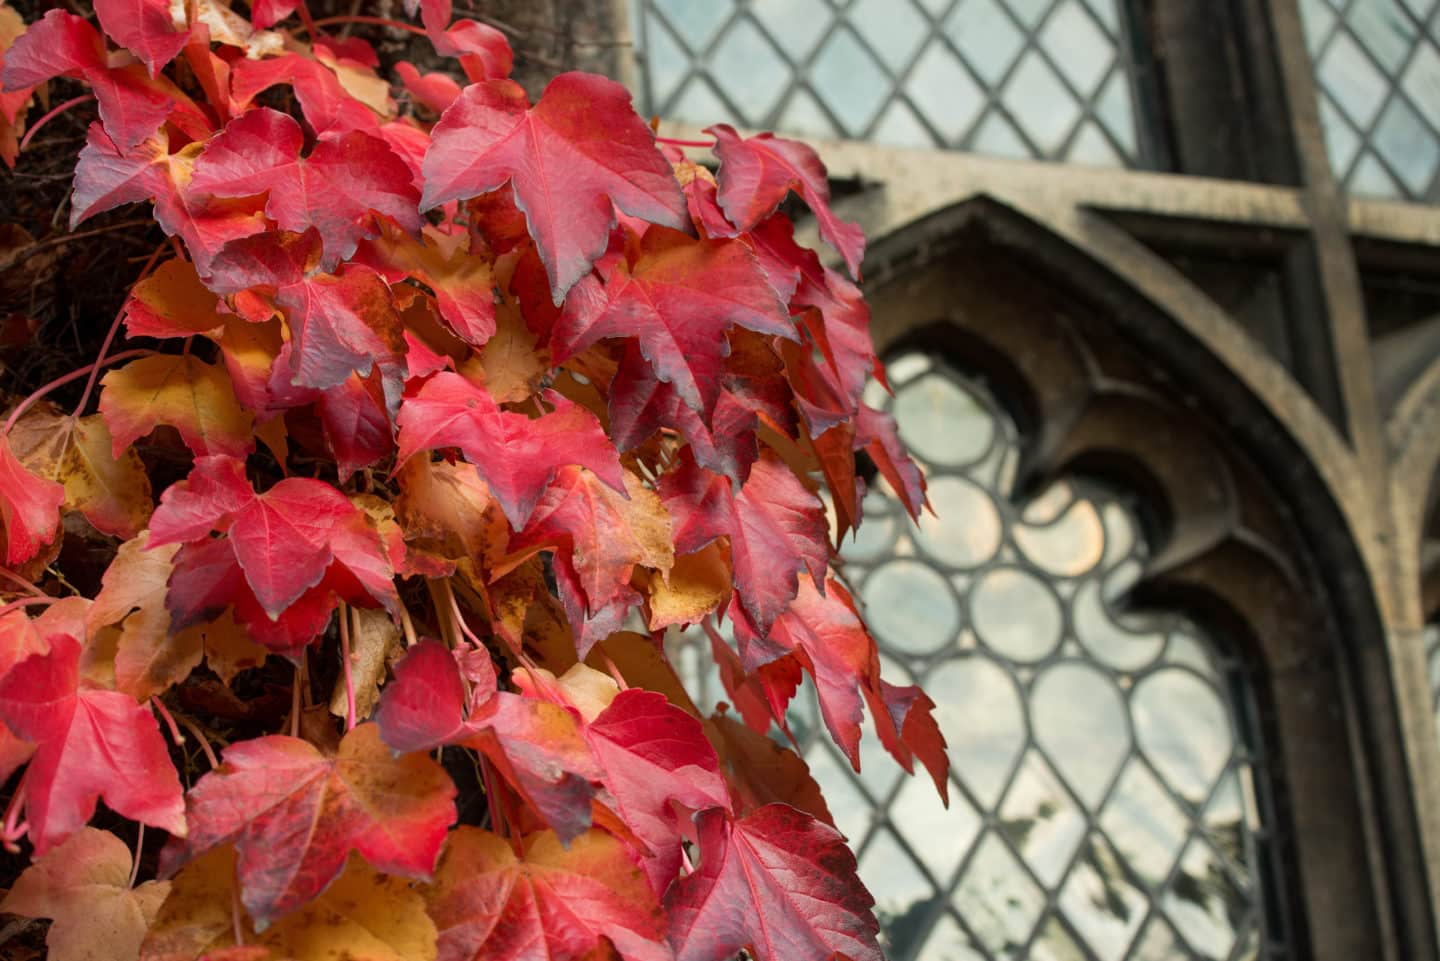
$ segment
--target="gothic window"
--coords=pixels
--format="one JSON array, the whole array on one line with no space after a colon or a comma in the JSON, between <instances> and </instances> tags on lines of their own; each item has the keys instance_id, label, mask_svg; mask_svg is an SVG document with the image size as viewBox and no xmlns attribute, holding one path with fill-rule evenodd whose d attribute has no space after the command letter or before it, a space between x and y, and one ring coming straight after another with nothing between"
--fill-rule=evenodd
<instances>
[{"instance_id":1,"label":"gothic window","mask_svg":"<svg viewBox=\"0 0 1440 961\"><path fill-rule=\"evenodd\" d=\"M1440 5L1434 0L1300 0L1305 32L1320 91L1320 111L1331 161L1337 179L1355 194L1400 199L1435 200L1440 169Z\"/></svg>"},{"instance_id":2,"label":"gothic window","mask_svg":"<svg viewBox=\"0 0 1440 961\"><path fill-rule=\"evenodd\" d=\"M1287 956L1264 916L1266 825L1261 759L1249 723L1249 689L1239 667L1191 621L1175 614L1127 612L1123 599L1140 574L1148 546L1136 516L1114 489L1081 480L1061 481L1021 508L1009 499L1022 444L1016 425L981 387L929 354L908 353L888 365L896 393L868 398L896 415L902 435L926 473L935 514L915 528L882 485L871 491L859 535L844 548L845 570L882 649L884 675L894 683L920 683L935 701L952 759L951 805L944 810L927 778L905 778L871 736L862 741L862 772L855 774L825 734L812 702L792 712L791 726L875 897L890 956L898 961L972 961L1031 958L1049 961L1224 961ZM676 651L693 672L699 650Z\"/></svg>"},{"instance_id":3,"label":"gothic window","mask_svg":"<svg viewBox=\"0 0 1440 961\"><path fill-rule=\"evenodd\" d=\"M1137 122L1135 76L1121 0L634 0L638 60L642 69L642 109L671 120L699 123L722 121L813 137L863 139L892 145L967 149L994 155L1115 166L1145 166L1148 162Z\"/></svg>"}]
</instances>

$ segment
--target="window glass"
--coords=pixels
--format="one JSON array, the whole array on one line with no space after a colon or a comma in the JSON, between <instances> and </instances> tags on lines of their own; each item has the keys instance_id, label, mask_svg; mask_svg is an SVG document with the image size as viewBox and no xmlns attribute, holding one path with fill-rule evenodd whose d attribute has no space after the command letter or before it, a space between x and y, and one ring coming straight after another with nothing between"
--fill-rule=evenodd
<instances>
[{"instance_id":1,"label":"window glass","mask_svg":"<svg viewBox=\"0 0 1440 961\"><path fill-rule=\"evenodd\" d=\"M672 120L706 124L719 121L810 137L860 139L902 146L959 148L1000 155L1116 166L1141 166L1131 68L1118 0L634 0L643 110Z\"/></svg>"},{"instance_id":2,"label":"window glass","mask_svg":"<svg viewBox=\"0 0 1440 961\"><path fill-rule=\"evenodd\" d=\"M1339 181L1357 195L1424 201L1435 201L1440 170L1440 4L1432 0L1300 0L1303 23L1321 97L1320 112L1332 166Z\"/></svg>"}]
</instances>

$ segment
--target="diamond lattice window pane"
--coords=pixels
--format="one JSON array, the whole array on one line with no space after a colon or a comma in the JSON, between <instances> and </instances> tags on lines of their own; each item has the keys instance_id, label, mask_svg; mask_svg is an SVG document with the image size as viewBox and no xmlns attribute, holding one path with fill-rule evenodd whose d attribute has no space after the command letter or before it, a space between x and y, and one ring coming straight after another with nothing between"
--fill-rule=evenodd
<instances>
[{"instance_id":1,"label":"diamond lattice window pane","mask_svg":"<svg viewBox=\"0 0 1440 961\"><path fill-rule=\"evenodd\" d=\"M946 143L956 143L962 139L984 107L986 94L971 78L959 61L939 42L932 42L916 63L904 86L910 100Z\"/></svg>"},{"instance_id":2,"label":"diamond lattice window pane","mask_svg":"<svg viewBox=\"0 0 1440 961\"><path fill-rule=\"evenodd\" d=\"M1085 0L1086 5L1113 37L1119 36L1121 28L1121 21L1117 0Z\"/></svg>"},{"instance_id":3,"label":"diamond lattice window pane","mask_svg":"<svg viewBox=\"0 0 1440 961\"><path fill-rule=\"evenodd\" d=\"M833 10L825 0L751 0L747 7L758 22L791 59L798 62L809 56L824 36L833 19Z\"/></svg>"},{"instance_id":4,"label":"diamond lattice window pane","mask_svg":"<svg viewBox=\"0 0 1440 961\"><path fill-rule=\"evenodd\" d=\"M930 131L909 106L902 102L897 101L890 104L882 114L880 121L873 131L873 138L876 142L900 147L930 147L933 143L933 137Z\"/></svg>"},{"instance_id":5,"label":"diamond lattice window pane","mask_svg":"<svg viewBox=\"0 0 1440 961\"><path fill-rule=\"evenodd\" d=\"M1440 166L1440 21L1431 21L1436 0L1354 0L1347 4L1327 6L1319 0L1302 0L1301 9L1307 43L1316 62L1316 78L1321 91L1320 110L1332 167L1347 188L1355 194L1433 200L1437 170Z\"/></svg>"},{"instance_id":6,"label":"diamond lattice window pane","mask_svg":"<svg viewBox=\"0 0 1440 961\"><path fill-rule=\"evenodd\" d=\"M1360 126L1368 126L1381 108L1388 88L1385 76L1364 52L1360 46L1346 34L1336 38L1320 65L1320 76L1325 87L1351 120Z\"/></svg>"},{"instance_id":7,"label":"diamond lattice window pane","mask_svg":"<svg viewBox=\"0 0 1440 961\"><path fill-rule=\"evenodd\" d=\"M851 29L839 29L829 37L814 60L810 74L815 91L850 136L861 136L888 95L889 77Z\"/></svg>"},{"instance_id":8,"label":"diamond lattice window pane","mask_svg":"<svg viewBox=\"0 0 1440 961\"><path fill-rule=\"evenodd\" d=\"M1006 0L1007 6L1014 11L1017 17L1029 27L1036 27L1052 5L1052 0Z\"/></svg>"},{"instance_id":9,"label":"diamond lattice window pane","mask_svg":"<svg viewBox=\"0 0 1440 961\"><path fill-rule=\"evenodd\" d=\"M962 0L945 22L945 33L974 70L989 84L998 84L1024 47L1025 35L996 0Z\"/></svg>"},{"instance_id":10,"label":"diamond lattice window pane","mask_svg":"<svg viewBox=\"0 0 1440 961\"><path fill-rule=\"evenodd\" d=\"M820 138L835 138L840 136L840 132L836 127L823 107L808 90L801 89L794 92L780 113L777 123L778 128L798 135Z\"/></svg>"},{"instance_id":11,"label":"diamond lattice window pane","mask_svg":"<svg viewBox=\"0 0 1440 961\"><path fill-rule=\"evenodd\" d=\"M1095 835L1085 846L1060 895L1060 906L1066 917L1093 953L1102 961L1121 961L1147 915L1148 900L1144 892L1132 883L1115 851L1103 836Z\"/></svg>"},{"instance_id":12,"label":"diamond lattice window pane","mask_svg":"<svg viewBox=\"0 0 1440 961\"><path fill-rule=\"evenodd\" d=\"M997 955L1008 946L1024 944L1039 920L1045 904L1045 894L996 834L988 834L979 844L954 895L958 911L976 933L984 947Z\"/></svg>"},{"instance_id":13,"label":"diamond lattice window pane","mask_svg":"<svg viewBox=\"0 0 1440 961\"><path fill-rule=\"evenodd\" d=\"M1002 97L1011 114L1041 151L1048 153L1057 152L1080 116L1080 106L1042 57L1033 52L1026 56L1009 80Z\"/></svg>"},{"instance_id":14,"label":"diamond lattice window pane","mask_svg":"<svg viewBox=\"0 0 1440 961\"><path fill-rule=\"evenodd\" d=\"M1327 96L1321 96L1320 111L1327 149L1333 168L1337 174L1342 175L1348 170L1363 142L1361 136Z\"/></svg>"},{"instance_id":15,"label":"diamond lattice window pane","mask_svg":"<svg viewBox=\"0 0 1440 961\"><path fill-rule=\"evenodd\" d=\"M1087 825L1084 813L1068 794L1062 782L1038 752L1032 751L1025 758L1000 810L999 828L1044 885L1054 888L1063 880L1075 852L1086 834Z\"/></svg>"},{"instance_id":16,"label":"diamond lattice window pane","mask_svg":"<svg viewBox=\"0 0 1440 961\"><path fill-rule=\"evenodd\" d=\"M1042 44L1066 76L1082 94L1088 95L1094 90L1104 76L1115 53L1114 45L1078 0L1066 0L1047 21L1039 36Z\"/></svg>"},{"instance_id":17,"label":"diamond lattice window pane","mask_svg":"<svg viewBox=\"0 0 1440 961\"><path fill-rule=\"evenodd\" d=\"M900 146L972 149L1001 156L1112 165L1142 161L1131 80L1134 73L1117 0L726 0L632 0L638 9L637 49L650 100L641 111L703 126L721 118L702 112L698 94L682 100L675 92L701 81L752 125L775 126L782 134L869 139ZM1075 126L1083 111L1095 113L1104 129Z\"/></svg>"},{"instance_id":18,"label":"diamond lattice window pane","mask_svg":"<svg viewBox=\"0 0 1440 961\"><path fill-rule=\"evenodd\" d=\"M1416 26L1410 14L1395 0L1354 0L1347 14L1347 20L1361 44L1379 64L1385 72L1392 75L1402 67L1416 41Z\"/></svg>"},{"instance_id":19,"label":"diamond lattice window pane","mask_svg":"<svg viewBox=\"0 0 1440 961\"><path fill-rule=\"evenodd\" d=\"M868 44L876 51L892 73L900 74L930 33L929 21L907 0L859 0L846 11Z\"/></svg>"},{"instance_id":20,"label":"diamond lattice window pane","mask_svg":"<svg viewBox=\"0 0 1440 961\"><path fill-rule=\"evenodd\" d=\"M711 42L730 15L735 5L734 0L648 0L656 10L661 13L683 42L693 51L702 51Z\"/></svg>"},{"instance_id":21,"label":"diamond lattice window pane","mask_svg":"<svg viewBox=\"0 0 1440 961\"><path fill-rule=\"evenodd\" d=\"M1403 99L1393 99L1381 116L1375 130L1374 141L1377 152L1397 174L1411 195L1423 195L1435 176L1440 160L1440 143L1432 130Z\"/></svg>"},{"instance_id":22,"label":"diamond lattice window pane","mask_svg":"<svg viewBox=\"0 0 1440 961\"><path fill-rule=\"evenodd\" d=\"M998 110L992 110L979 127L973 141L976 150L991 155L1019 159L1031 156L1031 150L1029 146Z\"/></svg>"},{"instance_id":23,"label":"diamond lattice window pane","mask_svg":"<svg viewBox=\"0 0 1440 961\"><path fill-rule=\"evenodd\" d=\"M711 64L719 76L726 78L724 90L744 113L748 123L757 126L763 124L767 115L783 93L791 72L782 55L750 19L741 19L734 23L719 40L710 53Z\"/></svg>"}]
</instances>

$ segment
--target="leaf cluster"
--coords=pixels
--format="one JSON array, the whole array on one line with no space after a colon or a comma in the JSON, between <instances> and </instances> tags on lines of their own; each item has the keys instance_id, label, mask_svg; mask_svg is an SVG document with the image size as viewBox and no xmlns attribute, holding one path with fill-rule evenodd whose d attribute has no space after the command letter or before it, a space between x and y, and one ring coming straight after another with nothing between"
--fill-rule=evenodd
<instances>
[{"instance_id":1,"label":"leaf cluster","mask_svg":"<svg viewBox=\"0 0 1440 961\"><path fill-rule=\"evenodd\" d=\"M836 559L836 544L860 522L866 457L913 516L926 507L924 478L902 449L893 420L862 402L867 380L882 377L857 281L864 237L831 211L824 166L806 145L711 127L717 174L653 134L618 83L582 72L558 75L534 104L508 76L514 59L503 34L434 0L409 0L409 24L458 70L427 72L401 60L387 76L369 43L331 36L298 0L253 0L246 18L221 0L95 0L98 24L58 9L29 24L0 4L0 155L13 166L27 116L57 76L87 84L99 114L75 163L70 225L126 204L146 203L166 235L129 291L96 360L11 403L0 443L0 777L12 784L0 841L34 856L0 909L49 920L52 959L592 959L720 961L745 949L762 961L881 957L871 899L804 763L784 741L787 707L808 675L829 733L856 768L866 707L883 746L909 772L919 760L945 794L945 745L924 692L890 684ZM735 712L697 710L661 644L666 630L689 625L706 636ZM796 193L845 269L830 269L778 209ZM78 590L66 575L73 543L104 562L97 590ZM139 829L134 848L93 824L99 803ZM84 395L68 412L48 395L84 378Z\"/></svg>"}]
</instances>

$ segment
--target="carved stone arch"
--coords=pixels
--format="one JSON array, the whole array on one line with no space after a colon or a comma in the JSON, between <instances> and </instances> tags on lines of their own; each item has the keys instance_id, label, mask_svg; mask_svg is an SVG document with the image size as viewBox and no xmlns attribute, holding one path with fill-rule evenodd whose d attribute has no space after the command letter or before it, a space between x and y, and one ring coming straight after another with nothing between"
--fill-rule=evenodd
<instances>
[{"instance_id":1,"label":"carved stone arch","mask_svg":"<svg viewBox=\"0 0 1440 961\"><path fill-rule=\"evenodd\" d=\"M1256 693L1261 733L1269 748L1276 817L1275 852L1288 878L1277 910L1289 919L1293 957L1431 959L1437 957L1415 807L1408 783L1379 607L1351 516L1337 501L1335 464L1317 464L1291 428L1318 410L1277 410L1186 326L1063 236L991 197L974 197L885 236L873 246L865 264L877 346L884 352L923 345L979 377L1013 411L1030 439L1019 470L1021 491L1034 491L1067 472L1099 473L1140 492L1155 508L1155 549L1137 598L1175 606L1237 638ZM1294 383L1262 393L1269 398L1301 395Z\"/></svg>"},{"instance_id":2,"label":"carved stone arch","mask_svg":"<svg viewBox=\"0 0 1440 961\"><path fill-rule=\"evenodd\" d=\"M1440 515L1437 505L1440 501L1440 359L1433 360L1417 373L1400 394L1386 423L1386 439L1391 461L1391 504L1396 517L1397 555L1402 568L1397 581L1417 592L1406 612L1412 629L1440 614Z\"/></svg>"}]
</instances>

